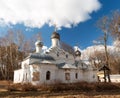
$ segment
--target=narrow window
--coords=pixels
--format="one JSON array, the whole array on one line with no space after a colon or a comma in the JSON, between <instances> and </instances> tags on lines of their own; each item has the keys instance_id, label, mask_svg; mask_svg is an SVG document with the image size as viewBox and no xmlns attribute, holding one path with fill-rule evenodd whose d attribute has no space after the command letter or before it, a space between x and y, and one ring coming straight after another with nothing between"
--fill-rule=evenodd
<instances>
[{"instance_id":1,"label":"narrow window","mask_svg":"<svg viewBox=\"0 0 120 98\"><path fill-rule=\"evenodd\" d=\"M78 73L75 73L75 78L78 79Z\"/></svg>"},{"instance_id":2,"label":"narrow window","mask_svg":"<svg viewBox=\"0 0 120 98\"><path fill-rule=\"evenodd\" d=\"M57 57L59 57L59 52L57 52Z\"/></svg>"},{"instance_id":3,"label":"narrow window","mask_svg":"<svg viewBox=\"0 0 120 98\"><path fill-rule=\"evenodd\" d=\"M65 73L65 78L66 80L70 80L70 73Z\"/></svg>"},{"instance_id":4,"label":"narrow window","mask_svg":"<svg viewBox=\"0 0 120 98\"><path fill-rule=\"evenodd\" d=\"M20 73L19 75L19 82L20 80Z\"/></svg>"},{"instance_id":5,"label":"narrow window","mask_svg":"<svg viewBox=\"0 0 120 98\"><path fill-rule=\"evenodd\" d=\"M95 78L95 75L93 75L93 78Z\"/></svg>"},{"instance_id":6,"label":"narrow window","mask_svg":"<svg viewBox=\"0 0 120 98\"><path fill-rule=\"evenodd\" d=\"M50 80L50 71L47 71L46 74L46 80Z\"/></svg>"},{"instance_id":7,"label":"narrow window","mask_svg":"<svg viewBox=\"0 0 120 98\"><path fill-rule=\"evenodd\" d=\"M26 81L27 79L27 72L26 74Z\"/></svg>"},{"instance_id":8,"label":"narrow window","mask_svg":"<svg viewBox=\"0 0 120 98\"><path fill-rule=\"evenodd\" d=\"M66 54L66 58L68 58L68 54Z\"/></svg>"}]
</instances>

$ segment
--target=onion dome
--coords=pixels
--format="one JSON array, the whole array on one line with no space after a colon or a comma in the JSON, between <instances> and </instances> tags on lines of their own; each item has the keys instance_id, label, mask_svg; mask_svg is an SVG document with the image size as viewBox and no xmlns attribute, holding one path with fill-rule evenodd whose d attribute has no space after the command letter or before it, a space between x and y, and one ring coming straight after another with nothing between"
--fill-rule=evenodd
<instances>
[{"instance_id":1,"label":"onion dome","mask_svg":"<svg viewBox=\"0 0 120 98\"><path fill-rule=\"evenodd\" d=\"M75 56L81 56L81 52L78 50L75 51Z\"/></svg>"},{"instance_id":2,"label":"onion dome","mask_svg":"<svg viewBox=\"0 0 120 98\"><path fill-rule=\"evenodd\" d=\"M60 36L59 33L55 32L53 32L51 36L51 39L56 38L60 40Z\"/></svg>"},{"instance_id":3,"label":"onion dome","mask_svg":"<svg viewBox=\"0 0 120 98\"><path fill-rule=\"evenodd\" d=\"M35 46L43 47L41 46L43 46L43 42L42 42L39 40L35 42Z\"/></svg>"}]
</instances>

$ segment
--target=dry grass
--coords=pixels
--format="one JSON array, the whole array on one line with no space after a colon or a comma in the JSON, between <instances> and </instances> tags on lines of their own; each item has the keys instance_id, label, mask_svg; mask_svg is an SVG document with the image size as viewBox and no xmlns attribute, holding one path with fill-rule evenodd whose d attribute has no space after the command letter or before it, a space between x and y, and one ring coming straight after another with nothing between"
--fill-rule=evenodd
<instances>
[{"instance_id":1,"label":"dry grass","mask_svg":"<svg viewBox=\"0 0 120 98\"><path fill-rule=\"evenodd\" d=\"M25 85L18 84L14 85L7 81L0 81L0 98L120 98L120 84L111 84L97 83L93 83L87 84L89 83L84 82L73 84L65 85L67 84L61 84L46 86L47 85L37 86L33 86L30 84L23 84ZM8 91L7 89L8 87Z\"/></svg>"}]
</instances>

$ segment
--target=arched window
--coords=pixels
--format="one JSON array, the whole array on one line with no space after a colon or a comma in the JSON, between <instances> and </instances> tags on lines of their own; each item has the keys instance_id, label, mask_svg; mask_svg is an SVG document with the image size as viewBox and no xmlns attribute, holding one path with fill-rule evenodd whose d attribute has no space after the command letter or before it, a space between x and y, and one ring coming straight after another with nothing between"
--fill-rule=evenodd
<instances>
[{"instance_id":1,"label":"arched window","mask_svg":"<svg viewBox=\"0 0 120 98\"><path fill-rule=\"evenodd\" d=\"M27 79L27 72L25 78L26 76L26 81Z\"/></svg>"},{"instance_id":2,"label":"arched window","mask_svg":"<svg viewBox=\"0 0 120 98\"><path fill-rule=\"evenodd\" d=\"M78 73L75 73L75 78L78 79Z\"/></svg>"},{"instance_id":3,"label":"arched window","mask_svg":"<svg viewBox=\"0 0 120 98\"><path fill-rule=\"evenodd\" d=\"M59 52L57 52L57 57L59 57Z\"/></svg>"},{"instance_id":4,"label":"arched window","mask_svg":"<svg viewBox=\"0 0 120 98\"><path fill-rule=\"evenodd\" d=\"M66 54L66 58L68 58L68 54Z\"/></svg>"},{"instance_id":5,"label":"arched window","mask_svg":"<svg viewBox=\"0 0 120 98\"><path fill-rule=\"evenodd\" d=\"M65 78L66 80L70 80L70 73L65 73Z\"/></svg>"},{"instance_id":6,"label":"arched window","mask_svg":"<svg viewBox=\"0 0 120 98\"><path fill-rule=\"evenodd\" d=\"M47 71L46 74L46 80L50 80L50 71Z\"/></svg>"}]
</instances>

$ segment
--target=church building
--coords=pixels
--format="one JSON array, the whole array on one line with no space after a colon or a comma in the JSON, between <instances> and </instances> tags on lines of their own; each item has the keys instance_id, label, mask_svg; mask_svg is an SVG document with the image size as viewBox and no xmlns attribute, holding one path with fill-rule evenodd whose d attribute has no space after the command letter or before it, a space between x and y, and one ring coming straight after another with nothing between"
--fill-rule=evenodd
<instances>
[{"instance_id":1,"label":"church building","mask_svg":"<svg viewBox=\"0 0 120 98\"><path fill-rule=\"evenodd\" d=\"M72 83L84 81L89 82L97 82L97 70L93 68L93 66L84 62L84 60L81 60L81 52L78 50L77 49L74 53L74 55L60 48L60 35L56 31L54 32L53 32L51 36L51 40L52 44L50 48L45 51L42 50L43 42L42 42L39 40L35 43L36 51L35 53L31 53L28 57L23 60L21 64L21 69L17 70L14 71L14 83L32 83L33 85L44 84L64 83Z\"/></svg>"}]
</instances>

